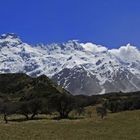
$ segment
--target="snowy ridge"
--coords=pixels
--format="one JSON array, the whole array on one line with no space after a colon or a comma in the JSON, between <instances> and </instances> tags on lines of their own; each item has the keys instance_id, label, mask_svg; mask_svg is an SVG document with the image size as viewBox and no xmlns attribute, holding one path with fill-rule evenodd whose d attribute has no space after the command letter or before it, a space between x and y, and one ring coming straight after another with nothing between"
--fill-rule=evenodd
<instances>
[{"instance_id":1,"label":"snowy ridge","mask_svg":"<svg viewBox=\"0 0 140 140\"><path fill-rule=\"evenodd\" d=\"M76 40L69 41L65 43L58 44L56 43L48 45L43 45L32 46L26 43L23 43L17 35L13 34L5 34L0 36L0 73L15 73L22 72L32 76L38 76L44 74L48 76L54 80L59 84L63 86L74 94L85 94L89 95L96 94L104 94L105 92L124 91L123 92L140 90L140 51L136 47L129 44L121 47L117 49L109 49L103 46L90 43L80 43Z\"/></svg>"}]
</instances>

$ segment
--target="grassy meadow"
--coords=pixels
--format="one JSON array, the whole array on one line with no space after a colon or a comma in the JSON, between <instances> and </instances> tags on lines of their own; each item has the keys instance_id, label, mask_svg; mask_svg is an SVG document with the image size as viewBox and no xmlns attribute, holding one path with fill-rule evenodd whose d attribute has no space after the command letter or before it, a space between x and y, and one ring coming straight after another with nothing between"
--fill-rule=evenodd
<instances>
[{"instance_id":1,"label":"grassy meadow","mask_svg":"<svg viewBox=\"0 0 140 140\"><path fill-rule=\"evenodd\" d=\"M133 111L129 111L117 113L109 113L103 120L98 117L95 112L95 109L91 107L91 108L86 109L92 111L92 113L91 117L86 115L85 117L81 117L79 118L73 119L55 120L49 117L43 116L38 116L43 118L41 119L25 121L22 121L22 117L21 119L20 116L10 116L8 124L5 124L1 115L0 122L0 140L140 140L140 110ZM18 117L19 121L15 121Z\"/></svg>"}]
</instances>

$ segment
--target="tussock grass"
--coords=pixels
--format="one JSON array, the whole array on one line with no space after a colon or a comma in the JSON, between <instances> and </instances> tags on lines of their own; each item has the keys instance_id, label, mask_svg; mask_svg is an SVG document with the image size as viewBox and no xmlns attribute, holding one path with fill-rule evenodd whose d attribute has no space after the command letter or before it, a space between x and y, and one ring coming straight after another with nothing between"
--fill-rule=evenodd
<instances>
[{"instance_id":1,"label":"tussock grass","mask_svg":"<svg viewBox=\"0 0 140 140\"><path fill-rule=\"evenodd\" d=\"M97 116L95 112L95 108L89 107L87 110L93 111L91 117L85 116L84 118L67 120L68 119L62 120L54 120L49 117L43 116L42 119L33 120L27 121L20 121L22 122L15 121L11 121L7 124L6 125L3 121L1 117L0 120L0 140L140 140L140 110L132 111L121 112L119 113L109 114L106 118L102 120L98 117ZM18 119L16 118L21 116L19 116L12 116L11 115L10 120Z\"/></svg>"}]
</instances>

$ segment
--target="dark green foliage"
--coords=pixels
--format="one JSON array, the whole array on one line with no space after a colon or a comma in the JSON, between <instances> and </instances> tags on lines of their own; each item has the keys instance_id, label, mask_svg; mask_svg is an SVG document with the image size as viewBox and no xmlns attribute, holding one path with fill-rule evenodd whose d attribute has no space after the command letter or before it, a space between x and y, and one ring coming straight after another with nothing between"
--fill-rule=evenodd
<instances>
[{"instance_id":1,"label":"dark green foliage","mask_svg":"<svg viewBox=\"0 0 140 140\"><path fill-rule=\"evenodd\" d=\"M121 98L109 99L105 101L103 105L109 110L113 113L127 110L131 110L140 109L140 97L130 97L132 98L126 97L128 98Z\"/></svg>"},{"instance_id":2,"label":"dark green foliage","mask_svg":"<svg viewBox=\"0 0 140 140\"><path fill-rule=\"evenodd\" d=\"M43 75L39 77L36 78L30 77L25 74L0 74L0 95L5 95L13 100L17 100L21 99L21 100L25 98L28 100L35 97L46 97L52 94L60 94L64 93L69 94L69 92L68 92L64 89L52 82L47 76Z\"/></svg>"},{"instance_id":3,"label":"dark green foliage","mask_svg":"<svg viewBox=\"0 0 140 140\"><path fill-rule=\"evenodd\" d=\"M29 117L29 114L31 114L30 120L31 118L32 120L35 116L36 115L41 112L42 105L42 101L39 99L32 99L28 101L23 101L19 103L18 108L18 113L24 115L28 121Z\"/></svg>"},{"instance_id":4,"label":"dark green foliage","mask_svg":"<svg viewBox=\"0 0 140 140\"><path fill-rule=\"evenodd\" d=\"M32 99L34 100L30 100L29 105L30 103L30 110L32 114L31 117L32 120L35 116L36 115L39 113L40 113L42 105L42 103L40 99Z\"/></svg>"},{"instance_id":5,"label":"dark green foliage","mask_svg":"<svg viewBox=\"0 0 140 140\"><path fill-rule=\"evenodd\" d=\"M19 103L19 108L18 113L24 115L28 121L29 117L30 111L29 105L29 102L27 101Z\"/></svg>"},{"instance_id":6,"label":"dark green foliage","mask_svg":"<svg viewBox=\"0 0 140 140\"><path fill-rule=\"evenodd\" d=\"M17 103L12 102L8 101L6 102L0 102L0 114L3 114L5 123L9 123L8 122L7 116L9 115L16 114L18 110L18 106Z\"/></svg>"},{"instance_id":7,"label":"dark green foliage","mask_svg":"<svg viewBox=\"0 0 140 140\"><path fill-rule=\"evenodd\" d=\"M23 90L26 88L24 87L28 87L30 84L32 80L30 77L24 74L0 74L0 92L6 94L10 95L22 93L22 89Z\"/></svg>"},{"instance_id":8,"label":"dark green foliage","mask_svg":"<svg viewBox=\"0 0 140 140\"><path fill-rule=\"evenodd\" d=\"M73 96L72 95L62 94L60 95L54 96L50 98L49 99L49 105L53 110L58 112L60 114L60 118L68 118L68 115L76 106L75 100Z\"/></svg>"},{"instance_id":9,"label":"dark green foliage","mask_svg":"<svg viewBox=\"0 0 140 140\"><path fill-rule=\"evenodd\" d=\"M100 98L97 96L96 95L92 96L78 95L74 97L76 98L75 99L78 107L84 107L89 106L93 106L97 104L99 102Z\"/></svg>"}]
</instances>

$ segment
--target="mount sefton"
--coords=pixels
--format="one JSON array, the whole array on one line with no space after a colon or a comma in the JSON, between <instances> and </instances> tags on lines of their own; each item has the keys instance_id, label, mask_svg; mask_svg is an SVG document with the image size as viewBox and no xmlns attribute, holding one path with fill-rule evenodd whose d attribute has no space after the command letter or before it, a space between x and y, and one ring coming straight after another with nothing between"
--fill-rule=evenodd
<instances>
[{"instance_id":1,"label":"mount sefton","mask_svg":"<svg viewBox=\"0 0 140 140\"><path fill-rule=\"evenodd\" d=\"M122 91L123 92L136 91L140 90L140 51L136 47L129 44L121 47L117 49L109 49L103 46L90 43L81 43L76 40L69 41L65 43L56 43L48 45L30 45L21 41L21 39L16 35L12 33L7 34L0 35L0 73L25 73L29 75L34 77L42 75L46 75L57 83L62 86L75 95L82 94L86 95L103 94L105 93Z\"/></svg>"}]
</instances>

